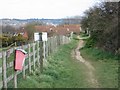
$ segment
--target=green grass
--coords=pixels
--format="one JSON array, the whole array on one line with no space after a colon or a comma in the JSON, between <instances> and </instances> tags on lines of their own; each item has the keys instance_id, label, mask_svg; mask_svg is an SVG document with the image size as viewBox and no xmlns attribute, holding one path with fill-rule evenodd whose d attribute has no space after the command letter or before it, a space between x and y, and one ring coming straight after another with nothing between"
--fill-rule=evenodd
<instances>
[{"instance_id":1,"label":"green grass","mask_svg":"<svg viewBox=\"0 0 120 90\"><path fill-rule=\"evenodd\" d=\"M87 68L84 64L80 63L79 61L72 58L71 57L71 51L76 48L77 42L78 44L78 40L74 35L74 40L69 44L64 45L59 47L58 51L52 54L48 57L48 61L44 67L43 71L41 74L39 68L34 71L31 75L27 75L26 79L25 80L21 79L18 84L18 87L21 88L60 88L93 88L89 82L88 82ZM118 58L110 53L101 51L101 50L93 48L84 48L80 50L83 57L91 63L95 68L96 69L94 74L98 81L100 89L101 88L113 88L118 87Z\"/></svg>"},{"instance_id":2,"label":"green grass","mask_svg":"<svg viewBox=\"0 0 120 90\"><path fill-rule=\"evenodd\" d=\"M84 48L80 50L83 57L87 60L94 66L96 70L95 72L96 78L97 78L99 83L100 83L100 87L103 88L114 88L118 87L118 57L114 55L112 55L112 54L101 50L96 48Z\"/></svg>"},{"instance_id":3,"label":"green grass","mask_svg":"<svg viewBox=\"0 0 120 90\"><path fill-rule=\"evenodd\" d=\"M71 51L76 47L78 40L75 40L73 41L69 44L64 45L60 47L56 53L52 54L51 55L48 59L47 65L44 69L42 73L41 74L39 69L38 68L35 72L34 71L32 75L27 76L27 78L18 83L18 87L21 88L27 88L25 87L34 88L85 88L90 87L89 83L87 83L87 81L85 77L86 77L86 73L84 72L85 68L86 67L82 64L78 62L80 61L75 60L72 58L71 57Z\"/></svg>"}]
</instances>

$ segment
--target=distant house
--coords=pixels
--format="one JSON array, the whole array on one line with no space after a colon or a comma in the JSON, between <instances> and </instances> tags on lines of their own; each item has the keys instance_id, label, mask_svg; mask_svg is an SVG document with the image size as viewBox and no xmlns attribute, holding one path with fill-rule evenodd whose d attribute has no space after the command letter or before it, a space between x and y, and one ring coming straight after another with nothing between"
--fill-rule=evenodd
<instances>
[{"instance_id":1,"label":"distant house","mask_svg":"<svg viewBox=\"0 0 120 90\"><path fill-rule=\"evenodd\" d=\"M20 33L24 38L28 39L28 32L27 34L26 30L22 29L23 30L18 30L15 34L14 32L14 36L18 36Z\"/></svg>"},{"instance_id":2,"label":"distant house","mask_svg":"<svg viewBox=\"0 0 120 90\"><path fill-rule=\"evenodd\" d=\"M36 31L39 32L47 32L48 34L48 36L53 36L51 35L55 34L55 26L49 25L47 25L43 26L45 25L41 25L39 26L35 26Z\"/></svg>"},{"instance_id":3,"label":"distant house","mask_svg":"<svg viewBox=\"0 0 120 90\"><path fill-rule=\"evenodd\" d=\"M25 30L24 32L20 33L24 38L28 39L28 34Z\"/></svg>"},{"instance_id":4,"label":"distant house","mask_svg":"<svg viewBox=\"0 0 120 90\"><path fill-rule=\"evenodd\" d=\"M68 34L72 32L78 34L80 33L80 25L72 24L68 24L70 25L60 25L56 27L57 31L57 34L59 34L63 35Z\"/></svg>"},{"instance_id":5,"label":"distant house","mask_svg":"<svg viewBox=\"0 0 120 90\"><path fill-rule=\"evenodd\" d=\"M50 36L54 34L55 36L55 34L60 35L66 35L71 33L72 32L78 34L80 33L81 29L80 25L76 24L72 24L68 25L64 25L52 26L51 25L45 26L35 26L36 31L41 32L47 32L48 34L48 36Z\"/></svg>"}]
</instances>

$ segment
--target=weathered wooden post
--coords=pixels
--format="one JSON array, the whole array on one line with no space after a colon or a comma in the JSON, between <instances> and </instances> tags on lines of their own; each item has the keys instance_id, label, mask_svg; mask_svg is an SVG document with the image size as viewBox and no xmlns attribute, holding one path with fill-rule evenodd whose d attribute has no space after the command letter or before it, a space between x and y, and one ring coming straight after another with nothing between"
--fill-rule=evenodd
<instances>
[{"instance_id":1,"label":"weathered wooden post","mask_svg":"<svg viewBox=\"0 0 120 90\"><path fill-rule=\"evenodd\" d=\"M14 74L14 88L17 88L17 71L15 71ZM15 45L14 50L16 50L16 42ZM14 51L14 53L15 53L15 52ZM14 61L14 63L15 63L15 62Z\"/></svg>"},{"instance_id":2,"label":"weathered wooden post","mask_svg":"<svg viewBox=\"0 0 120 90\"><path fill-rule=\"evenodd\" d=\"M33 67L35 71L35 43L33 42L32 46L33 44Z\"/></svg>"},{"instance_id":3,"label":"weathered wooden post","mask_svg":"<svg viewBox=\"0 0 120 90\"><path fill-rule=\"evenodd\" d=\"M43 61L47 60L46 59L46 49L45 51L46 47L46 43L47 42L43 41Z\"/></svg>"},{"instance_id":4,"label":"weathered wooden post","mask_svg":"<svg viewBox=\"0 0 120 90\"><path fill-rule=\"evenodd\" d=\"M50 40L49 37L47 43L48 41L48 57L50 54Z\"/></svg>"},{"instance_id":5,"label":"weathered wooden post","mask_svg":"<svg viewBox=\"0 0 120 90\"><path fill-rule=\"evenodd\" d=\"M29 43L28 45L28 66L29 72L31 75L31 47Z\"/></svg>"},{"instance_id":6,"label":"weathered wooden post","mask_svg":"<svg viewBox=\"0 0 120 90\"><path fill-rule=\"evenodd\" d=\"M41 45L40 54L40 72L43 72L43 43L44 42L40 41L40 47Z\"/></svg>"},{"instance_id":7,"label":"weathered wooden post","mask_svg":"<svg viewBox=\"0 0 120 90\"><path fill-rule=\"evenodd\" d=\"M40 62L39 61L40 57L39 54L40 56L39 52L40 50L39 41L37 41L37 62L39 69L40 67Z\"/></svg>"},{"instance_id":8,"label":"weathered wooden post","mask_svg":"<svg viewBox=\"0 0 120 90\"><path fill-rule=\"evenodd\" d=\"M40 48L39 53L40 59L39 57L40 67L40 72L43 72L43 46L42 37L42 33L38 33L38 35L39 47Z\"/></svg>"},{"instance_id":9,"label":"weathered wooden post","mask_svg":"<svg viewBox=\"0 0 120 90\"><path fill-rule=\"evenodd\" d=\"M50 53L52 53L52 37L50 37Z\"/></svg>"},{"instance_id":10,"label":"weathered wooden post","mask_svg":"<svg viewBox=\"0 0 120 90\"><path fill-rule=\"evenodd\" d=\"M25 79L25 62L23 65L23 71L22 69L23 73L23 79ZM24 49L24 46L22 44L22 49Z\"/></svg>"},{"instance_id":11,"label":"weathered wooden post","mask_svg":"<svg viewBox=\"0 0 120 90\"><path fill-rule=\"evenodd\" d=\"M4 51L3 50L2 55L3 58L2 63L3 75L3 88L7 88L7 81L6 68L6 52Z\"/></svg>"},{"instance_id":12,"label":"weathered wooden post","mask_svg":"<svg viewBox=\"0 0 120 90\"><path fill-rule=\"evenodd\" d=\"M14 88L17 88L17 71L15 71L14 76Z\"/></svg>"}]
</instances>

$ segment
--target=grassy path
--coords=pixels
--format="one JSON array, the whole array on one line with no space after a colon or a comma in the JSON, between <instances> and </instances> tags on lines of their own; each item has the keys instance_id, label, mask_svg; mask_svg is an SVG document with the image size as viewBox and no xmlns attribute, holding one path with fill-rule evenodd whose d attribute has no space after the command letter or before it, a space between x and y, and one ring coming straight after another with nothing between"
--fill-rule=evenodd
<instances>
[{"instance_id":1,"label":"grassy path","mask_svg":"<svg viewBox=\"0 0 120 90\"><path fill-rule=\"evenodd\" d=\"M78 43L78 40L74 40L69 44L67 44L60 47L57 52L52 55L48 58L48 62L46 66L47 67L44 67L43 73L40 73L39 70L35 70L37 71L32 74L33 75L27 76L26 80L20 82L18 86L18 87L23 88L27 87L32 88L36 87L37 88L86 88L90 87L90 85L87 81L87 79L85 79L87 76L86 72L83 72L87 69L85 69L85 65L84 65L74 58L72 58L72 54L71 53L73 49L75 49Z\"/></svg>"},{"instance_id":2,"label":"grassy path","mask_svg":"<svg viewBox=\"0 0 120 90\"><path fill-rule=\"evenodd\" d=\"M75 55L74 53L75 58L85 65L86 67L86 68L85 72L89 73L87 74L88 76L86 78L91 85L91 87L98 88L99 86L99 85L94 73L95 72L95 68L94 68L92 64L91 66L91 63L83 58L80 53L80 50L83 46L84 48L84 41L82 40L80 40L78 45L76 49L75 50Z\"/></svg>"},{"instance_id":3,"label":"grassy path","mask_svg":"<svg viewBox=\"0 0 120 90\"><path fill-rule=\"evenodd\" d=\"M33 88L114 88L118 87L118 65L117 61L112 58L114 60L111 60L111 58L107 60L102 59L101 57L103 57L100 52L93 49L89 49L83 48L82 47L84 42L76 38L69 44L68 44L61 46L60 47L56 52L48 57L48 61L45 67L44 68L43 73L40 73L40 70L38 69L30 75L27 76L25 80L23 80L19 81L18 86L20 88L28 88L26 87ZM79 53L79 50L81 48L83 49L81 49ZM100 57L98 56L101 55Z\"/></svg>"}]
</instances>

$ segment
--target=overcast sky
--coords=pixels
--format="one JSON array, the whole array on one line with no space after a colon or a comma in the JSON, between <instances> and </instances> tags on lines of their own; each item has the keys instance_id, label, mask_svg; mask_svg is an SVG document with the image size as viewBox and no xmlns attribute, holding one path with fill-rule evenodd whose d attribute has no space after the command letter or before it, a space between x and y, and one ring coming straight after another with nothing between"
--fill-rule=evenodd
<instances>
[{"instance_id":1,"label":"overcast sky","mask_svg":"<svg viewBox=\"0 0 120 90\"><path fill-rule=\"evenodd\" d=\"M3 18L12 18L10 19L15 18L21 19L36 18L47 18L51 19L60 18L70 17L71 16L82 15L85 10L92 6L96 3L96 0L0 0L0 19Z\"/></svg>"}]
</instances>

